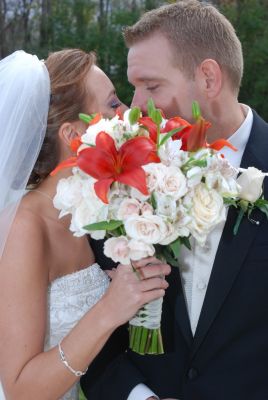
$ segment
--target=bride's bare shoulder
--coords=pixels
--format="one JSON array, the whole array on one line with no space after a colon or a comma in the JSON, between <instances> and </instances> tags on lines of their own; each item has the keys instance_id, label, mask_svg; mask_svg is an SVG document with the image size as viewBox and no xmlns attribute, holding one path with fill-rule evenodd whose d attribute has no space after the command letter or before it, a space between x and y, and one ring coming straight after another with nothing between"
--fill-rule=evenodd
<instances>
[{"instance_id":1,"label":"bride's bare shoulder","mask_svg":"<svg viewBox=\"0 0 268 400\"><path fill-rule=\"evenodd\" d=\"M23 205L20 205L15 216L12 228L13 228L11 232L13 231L15 233L22 230L23 231L29 235L30 234L37 234L37 238L38 237L45 234L45 226L44 220L41 214L36 213L35 210Z\"/></svg>"},{"instance_id":2,"label":"bride's bare shoulder","mask_svg":"<svg viewBox=\"0 0 268 400\"><path fill-rule=\"evenodd\" d=\"M46 225L43 220L42 215L40 215L30 208L21 204L18 209L13 222L11 226L6 245L6 250L9 254L13 253L16 255L20 254L21 255L26 256L27 254L32 257L33 255L38 256L38 254L43 257L47 240L46 241L47 234Z\"/></svg>"}]
</instances>

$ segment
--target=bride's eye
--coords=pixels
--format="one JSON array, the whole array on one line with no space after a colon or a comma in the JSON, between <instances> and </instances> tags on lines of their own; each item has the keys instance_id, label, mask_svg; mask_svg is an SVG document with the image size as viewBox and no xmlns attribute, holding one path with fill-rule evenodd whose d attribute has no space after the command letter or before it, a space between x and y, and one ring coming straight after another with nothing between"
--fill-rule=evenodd
<instances>
[{"instance_id":1,"label":"bride's eye","mask_svg":"<svg viewBox=\"0 0 268 400\"><path fill-rule=\"evenodd\" d=\"M112 109L116 109L121 106L122 103L116 98L114 98L110 103L109 105Z\"/></svg>"}]
</instances>

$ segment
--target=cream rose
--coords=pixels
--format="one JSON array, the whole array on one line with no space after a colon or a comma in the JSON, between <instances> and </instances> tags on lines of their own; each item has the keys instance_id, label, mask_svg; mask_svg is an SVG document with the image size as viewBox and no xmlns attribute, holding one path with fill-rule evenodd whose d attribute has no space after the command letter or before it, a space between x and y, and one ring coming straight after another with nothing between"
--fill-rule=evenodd
<instances>
[{"instance_id":1,"label":"cream rose","mask_svg":"<svg viewBox=\"0 0 268 400\"><path fill-rule=\"evenodd\" d=\"M133 239L139 240L146 243L151 244L159 243L165 236L166 232L166 226L164 221L159 216L153 215L147 215L145 216L134 216L127 219L125 223L125 229L128 236Z\"/></svg>"},{"instance_id":2,"label":"cream rose","mask_svg":"<svg viewBox=\"0 0 268 400\"><path fill-rule=\"evenodd\" d=\"M82 200L82 194L83 180L80 175L72 175L72 176L60 180L57 185L57 191L55 196L53 200L53 204L55 208L61 210L61 216L65 215L71 211L73 207L77 207Z\"/></svg>"},{"instance_id":3,"label":"cream rose","mask_svg":"<svg viewBox=\"0 0 268 400\"><path fill-rule=\"evenodd\" d=\"M126 219L132 215L139 215L140 211L141 203L136 199L127 198L123 199L119 206L119 208L117 214L117 219L121 220L125 220Z\"/></svg>"},{"instance_id":4,"label":"cream rose","mask_svg":"<svg viewBox=\"0 0 268 400\"><path fill-rule=\"evenodd\" d=\"M129 256L131 260L139 260L146 257L153 256L155 252L153 245L134 239L131 239L128 243L129 252Z\"/></svg>"},{"instance_id":5,"label":"cream rose","mask_svg":"<svg viewBox=\"0 0 268 400\"><path fill-rule=\"evenodd\" d=\"M167 223L166 226L166 232L165 237L161 240L160 244L163 245L167 245L171 243L177 239L179 235L179 233L175 226L173 224L169 223Z\"/></svg>"},{"instance_id":6,"label":"cream rose","mask_svg":"<svg viewBox=\"0 0 268 400\"><path fill-rule=\"evenodd\" d=\"M176 200L180 198L186 194L188 190L187 188L187 184L186 179L184 175L179 168L174 167L170 166L172 167L167 167L163 168L163 172L162 173L163 175L161 180L159 180L159 186L160 192L164 193L166 195L170 196L175 200Z\"/></svg>"},{"instance_id":7,"label":"cream rose","mask_svg":"<svg viewBox=\"0 0 268 400\"><path fill-rule=\"evenodd\" d=\"M115 237L107 239L104 244L104 253L107 257L111 258L114 262L118 262L122 264L130 264L130 251L128 245L128 240L125 236L121 236L119 237Z\"/></svg>"},{"instance_id":8,"label":"cream rose","mask_svg":"<svg viewBox=\"0 0 268 400\"><path fill-rule=\"evenodd\" d=\"M143 202L145 203L141 203L141 214L144 216L148 215L152 215L154 211L153 207L147 202Z\"/></svg>"},{"instance_id":9,"label":"cream rose","mask_svg":"<svg viewBox=\"0 0 268 400\"><path fill-rule=\"evenodd\" d=\"M147 186L149 193L159 190L159 185L163 178L165 169L166 168L163 164L159 163L151 163L144 166L143 165L143 170L144 168L146 174Z\"/></svg>"},{"instance_id":10,"label":"cream rose","mask_svg":"<svg viewBox=\"0 0 268 400\"><path fill-rule=\"evenodd\" d=\"M117 116L112 119L111 120L102 118L98 123L89 126L87 129L85 134L81 136L81 139L82 143L90 145L95 145L96 143L96 137L99 133L103 131L113 137L113 127L118 121L118 116Z\"/></svg>"},{"instance_id":11,"label":"cream rose","mask_svg":"<svg viewBox=\"0 0 268 400\"><path fill-rule=\"evenodd\" d=\"M223 200L216 190L212 189L208 189L205 184L201 183L196 186L193 192L192 201L192 206L190 211L190 215L192 219L190 226L190 230L192 234L196 239L200 245L204 245L207 236L210 231L218 224L226 219L226 209L224 205Z\"/></svg>"},{"instance_id":12,"label":"cream rose","mask_svg":"<svg viewBox=\"0 0 268 400\"><path fill-rule=\"evenodd\" d=\"M239 197L244 200L254 203L255 201L259 199L262 193L262 188L264 177L268 175L267 173L263 173L263 172L254 167L250 167L244 170L243 170L242 174L237 178L237 182L240 186Z\"/></svg>"}]
</instances>

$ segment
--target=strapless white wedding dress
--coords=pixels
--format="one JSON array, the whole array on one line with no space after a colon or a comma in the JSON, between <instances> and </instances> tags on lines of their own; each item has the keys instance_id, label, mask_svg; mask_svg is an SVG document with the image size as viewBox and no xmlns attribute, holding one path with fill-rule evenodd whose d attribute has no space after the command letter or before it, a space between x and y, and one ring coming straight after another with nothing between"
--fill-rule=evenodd
<instances>
[{"instance_id":1,"label":"strapless white wedding dress","mask_svg":"<svg viewBox=\"0 0 268 400\"><path fill-rule=\"evenodd\" d=\"M76 324L85 314L103 295L107 289L109 284L109 279L105 272L95 263L87 268L59 278L52 282L48 289L48 322L45 343L45 351L57 345L61 340ZM78 395L79 385L75 384L60 400L78 400ZM1 389L0 383L0 400L6 400Z\"/></svg>"}]
</instances>

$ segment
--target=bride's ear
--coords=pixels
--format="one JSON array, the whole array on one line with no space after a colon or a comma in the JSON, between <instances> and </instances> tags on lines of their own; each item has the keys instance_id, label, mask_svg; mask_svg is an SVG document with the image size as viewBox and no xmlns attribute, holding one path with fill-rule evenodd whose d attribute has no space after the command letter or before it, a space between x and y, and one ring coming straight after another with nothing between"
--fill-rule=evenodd
<instances>
[{"instance_id":1,"label":"bride's ear","mask_svg":"<svg viewBox=\"0 0 268 400\"><path fill-rule=\"evenodd\" d=\"M60 140L66 144L68 146L69 146L73 139L80 137L82 133L81 133L78 131L73 123L66 122L62 124L59 130L59 136Z\"/></svg>"}]
</instances>

